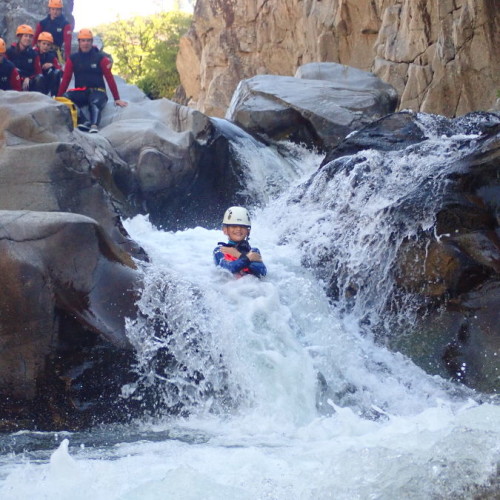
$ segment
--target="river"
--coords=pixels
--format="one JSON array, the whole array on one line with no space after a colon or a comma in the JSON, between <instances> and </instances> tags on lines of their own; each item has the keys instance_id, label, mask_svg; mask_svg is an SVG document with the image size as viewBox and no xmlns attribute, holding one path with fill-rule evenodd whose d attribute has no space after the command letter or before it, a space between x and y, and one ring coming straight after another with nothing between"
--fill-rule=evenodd
<instances>
[{"instance_id":1,"label":"river","mask_svg":"<svg viewBox=\"0 0 500 500\"><path fill-rule=\"evenodd\" d=\"M252 211L251 243L260 248L269 273L262 281L249 275L238 280L213 266L212 249L224 236L219 229L197 227L175 232L157 231L143 215L125 222L127 230L148 252L153 263L143 265L147 285L140 303L142 318L128 324L129 335L137 348L141 384L123 387L124 397L142 398L140 385L156 387L159 403L170 407L183 406L183 416L152 415L128 425L107 425L84 432L39 433L24 431L0 437L0 496L3 500L26 499L116 500L149 499L270 499L283 500L424 499L473 498L495 478L500 457L500 407L488 398L442 378L426 374L403 355L388 351L361 328L358 314L344 314L328 300L322 283L303 265L303 244L283 233L284 227L294 227L294 218L301 217L300 224L312 227L319 214L313 205L291 210L283 195L271 191L259 208ZM305 152L287 173L290 189L312 173L322 158ZM162 373L155 361L161 348L175 353L177 361L172 373Z\"/></svg>"}]
</instances>

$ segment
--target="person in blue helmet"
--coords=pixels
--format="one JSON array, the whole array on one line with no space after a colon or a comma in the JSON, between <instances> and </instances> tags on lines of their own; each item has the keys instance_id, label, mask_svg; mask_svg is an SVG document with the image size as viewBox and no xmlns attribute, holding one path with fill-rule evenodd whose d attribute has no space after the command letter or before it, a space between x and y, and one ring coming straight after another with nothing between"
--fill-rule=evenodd
<instances>
[{"instance_id":1,"label":"person in blue helmet","mask_svg":"<svg viewBox=\"0 0 500 500\"><path fill-rule=\"evenodd\" d=\"M228 242L219 242L213 253L215 265L229 271L238 278L247 274L251 274L261 278L267 274L267 270L259 250L257 248L251 247L248 240L251 228L250 216L246 208L238 206L234 206L227 209L224 215L222 225L222 229L224 233L228 238Z\"/></svg>"}]
</instances>

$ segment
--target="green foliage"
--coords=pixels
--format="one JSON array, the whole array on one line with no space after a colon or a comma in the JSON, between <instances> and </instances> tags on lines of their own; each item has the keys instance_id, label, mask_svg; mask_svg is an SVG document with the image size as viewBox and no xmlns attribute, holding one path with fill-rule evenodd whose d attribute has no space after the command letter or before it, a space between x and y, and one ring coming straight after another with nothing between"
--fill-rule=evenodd
<instances>
[{"instance_id":1,"label":"green foliage","mask_svg":"<svg viewBox=\"0 0 500 500\"><path fill-rule=\"evenodd\" d=\"M104 42L103 50L111 54L114 62L113 67L113 72L121 76L129 83L136 84L148 95L152 98L171 97L180 82L175 63L179 45L179 39L187 30L191 23L192 15L177 11L171 11L144 17L136 17L126 20L120 20L97 27L96 32Z\"/></svg>"}]
</instances>

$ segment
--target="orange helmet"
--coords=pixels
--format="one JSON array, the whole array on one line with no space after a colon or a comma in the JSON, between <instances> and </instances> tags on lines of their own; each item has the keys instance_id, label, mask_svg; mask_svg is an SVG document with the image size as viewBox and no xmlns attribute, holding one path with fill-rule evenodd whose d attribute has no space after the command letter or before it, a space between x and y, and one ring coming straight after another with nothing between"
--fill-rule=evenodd
<instances>
[{"instance_id":1,"label":"orange helmet","mask_svg":"<svg viewBox=\"0 0 500 500\"><path fill-rule=\"evenodd\" d=\"M54 8L61 9L63 8L63 4L62 0L49 0L48 3L48 8Z\"/></svg>"},{"instance_id":2,"label":"orange helmet","mask_svg":"<svg viewBox=\"0 0 500 500\"><path fill-rule=\"evenodd\" d=\"M78 33L77 39L79 40L84 39L93 39L93 34L91 30L90 29L82 28Z\"/></svg>"},{"instance_id":3,"label":"orange helmet","mask_svg":"<svg viewBox=\"0 0 500 500\"><path fill-rule=\"evenodd\" d=\"M38 41L44 41L52 43L54 43L53 37L51 33L47 32L41 32L38 37Z\"/></svg>"},{"instance_id":4,"label":"orange helmet","mask_svg":"<svg viewBox=\"0 0 500 500\"><path fill-rule=\"evenodd\" d=\"M5 54L6 52L6 45L5 41L1 38L0 39L0 54Z\"/></svg>"},{"instance_id":5,"label":"orange helmet","mask_svg":"<svg viewBox=\"0 0 500 500\"><path fill-rule=\"evenodd\" d=\"M34 35L34 32L32 28L28 25L22 24L24 25L19 25L16 30L16 36L27 34Z\"/></svg>"}]
</instances>

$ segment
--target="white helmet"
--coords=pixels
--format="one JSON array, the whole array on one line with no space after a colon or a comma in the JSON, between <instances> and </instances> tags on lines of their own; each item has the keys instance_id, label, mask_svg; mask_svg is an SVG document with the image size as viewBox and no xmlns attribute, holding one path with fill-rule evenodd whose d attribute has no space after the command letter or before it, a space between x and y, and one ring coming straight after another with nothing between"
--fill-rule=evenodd
<instances>
[{"instance_id":1,"label":"white helmet","mask_svg":"<svg viewBox=\"0 0 500 500\"><path fill-rule=\"evenodd\" d=\"M246 208L238 206L234 206L227 209L224 215L222 223L226 225L238 225L245 226L251 228L250 216Z\"/></svg>"}]
</instances>

